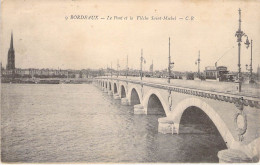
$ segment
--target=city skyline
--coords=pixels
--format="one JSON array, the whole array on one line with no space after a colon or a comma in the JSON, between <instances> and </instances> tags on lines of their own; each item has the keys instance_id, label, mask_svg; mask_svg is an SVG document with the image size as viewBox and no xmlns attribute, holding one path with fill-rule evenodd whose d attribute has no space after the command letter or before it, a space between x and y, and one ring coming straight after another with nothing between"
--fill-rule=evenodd
<instances>
[{"instance_id":1,"label":"city skyline","mask_svg":"<svg viewBox=\"0 0 260 165\"><path fill-rule=\"evenodd\" d=\"M235 34L238 28L238 8L242 9L242 30L249 36L249 40L253 39L253 72L256 72L258 64L260 51L259 45L260 39L260 26L258 21L260 17L254 12L260 5L255 2L235 2L211 3L213 10L203 9L209 5L208 3L169 3L167 8L163 8L155 2L149 3L149 10L146 10L144 6L132 3L128 6L124 1L117 4L111 4L108 2L90 2L86 7L86 3L78 1L67 3L63 1L45 2L34 2L30 1L24 2L13 1L3 3L1 16L3 21L2 27L1 54L1 58L2 66L6 66L7 54L9 48L11 31L13 30L14 38L14 47L16 54L16 68L50 68L73 69L82 69L87 68L96 69L110 67L111 61L115 70L118 59L122 70L126 67L126 58L128 54L129 67L135 69L140 69L140 57L142 48L146 63L143 68L148 71L153 59L154 70L161 70L167 68L168 60L168 38L171 37L171 52L172 60L176 63L172 71L197 71L197 66L195 62L198 57L198 53L200 50L201 66L202 72L206 66L214 66L216 61L224 54L223 58L218 63L219 66L223 65L228 67L230 71L237 71L237 44ZM184 16L193 16L195 21L143 21L139 20L129 21L118 21L120 20L109 21L66 20L65 17L73 14L85 15L89 14L103 16L111 15L136 16L140 15L147 16L156 16L171 15L179 17ZM241 60L242 72L246 72L245 65L250 63L250 50L242 44L242 55ZM47 8L52 8L59 6L59 10L46 13ZM119 11L109 9L107 5L115 9L119 9ZM16 9L16 5L20 5L19 9ZM247 38L243 38L244 43Z\"/></svg>"}]
</instances>

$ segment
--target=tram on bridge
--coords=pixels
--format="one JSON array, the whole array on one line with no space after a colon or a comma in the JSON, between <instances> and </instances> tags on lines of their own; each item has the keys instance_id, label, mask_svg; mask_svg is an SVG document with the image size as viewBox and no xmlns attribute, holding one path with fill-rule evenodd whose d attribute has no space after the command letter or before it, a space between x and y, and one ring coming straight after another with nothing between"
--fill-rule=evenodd
<instances>
[{"instance_id":1,"label":"tram on bridge","mask_svg":"<svg viewBox=\"0 0 260 165\"><path fill-rule=\"evenodd\" d=\"M229 71L228 71L226 66L217 66L219 67L213 66L209 66L205 68L205 75L206 81L208 78L208 80L225 81L229 81L233 82L235 78L235 74L230 74Z\"/></svg>"}]
</instances>

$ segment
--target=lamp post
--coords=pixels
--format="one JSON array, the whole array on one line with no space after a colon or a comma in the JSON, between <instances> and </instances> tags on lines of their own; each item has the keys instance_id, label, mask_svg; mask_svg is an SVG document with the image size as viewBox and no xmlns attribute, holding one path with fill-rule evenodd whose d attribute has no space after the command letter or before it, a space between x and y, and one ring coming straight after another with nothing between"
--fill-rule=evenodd
<instances>
[{"instance_id":1,"label":"lamp post","mask_svg":"<svg viewBox=\"0 0 260 165\"><path fill-rule=\"evenodd\" d=\"M241 70L241 66L240 59L241 47L242 37L244 36L248 37L247 36L241 29L241 9L237 10L239 11L239 25L238 32L237 30L235 36L237 37L238 47L238 81L239 85L238 89L240 93L241 91L242 80L241 77L242 79ZM249 46L249 42L244 43L248 46L247 47Z\"/></svg>"},{"instance_id":2,"label":"lamp post","mask_svg":"<svg viewBox=\"0 0 260 165\"><path fill-rule=\"evenodd\" d=\"M143 49L141 49L141 53L140 64L140 75L141 81L143 76L142 70L142 66L143 62L146 63L144 58L143 55Z\"/></svg>"},{"instance_id":3,"label":"lamp post","mask_svg":"<svg viewBox=\"0 0 260 165\"><path fill-rule=\"evenodd\" d=\"M129 66L128 68L128 56L127 54L127 58L126 71L126 79L128 75Z\"/></svg>"},{"instance_id":4,"label":"lamp post","mask_svg":"<svg viewBox=\"0 0 260 165\"><path fill-rule=\"evenodd\" d=\"M197 65L198 63L198 78L200 78L200 52L199 50L198 58L195 63Z\"/></svg>"},{"instance_id":5,"label":"lamp post","mask_svg":"<svg viewBox=\"0 0 260 165\"><path fill-rule=\"evenodd\" d=\"M171 62L170 49L170 36L169 38L169 55L168 60L169 58L168 63L168 83L170 83L170 82L171 76L170 78L171 74L171 68L173 67L174 63L175 62Z\"/></svg>"},{"instance_id":6,"label":"lamp post","mask_svg":"<svg viewBox=\"0 0 260 165\"><path fill-rule=\"evenodd\" d=\"M248 66L246 63L246 70L250 71L250 78L249 83L253 83L254 82L252 72L253 71L252 66L252 49L253 41L251 38L251 42L252 43L248 43L252 45L251 46L251 52L250 65L249 64L250 68L248 70ZM248 38L247 37L247 41L245 44L249 44L247 43L248 41L249 42Z\"/></svg>"}]
</instances>

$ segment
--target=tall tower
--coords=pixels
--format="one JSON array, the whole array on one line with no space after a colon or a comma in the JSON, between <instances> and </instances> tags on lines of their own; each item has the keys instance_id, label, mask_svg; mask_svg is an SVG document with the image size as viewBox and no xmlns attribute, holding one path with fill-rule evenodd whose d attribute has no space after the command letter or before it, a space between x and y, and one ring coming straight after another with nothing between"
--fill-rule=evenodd
<instances>
[{"instance_id":1,"label":"tall tower","mask_svg":"<svg viewBox=\"0 0 260 165\"><path fill-rule=\"evenodd\" d=\"M6 69L9 70L14 70L15 68L15 52L13 46L13 33L11 33L11 37L10 46L8 53L8 57L7 61L8 59Z\"/></svg>"}]
</instances>

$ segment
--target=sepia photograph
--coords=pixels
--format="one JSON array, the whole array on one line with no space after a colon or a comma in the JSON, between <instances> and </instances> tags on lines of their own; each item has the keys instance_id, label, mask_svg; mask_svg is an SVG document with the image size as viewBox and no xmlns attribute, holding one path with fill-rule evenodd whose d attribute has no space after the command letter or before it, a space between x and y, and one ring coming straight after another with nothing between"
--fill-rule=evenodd
<instances>
[{"instance_id":1,"label":"sepia photograph","mask_svg":"<svg viewBox=\"0 0 260 165\"><path fill-rule=\"evenodd\" d=\"M260 1L234 0L191 0L185 1L153 0L9 0L1 0L0 21L0 49L1 59L0 63L1 97L1 164L83 164L152 164L223 163L259 163L260 151Z\"/></svg>"}]
</instances>

